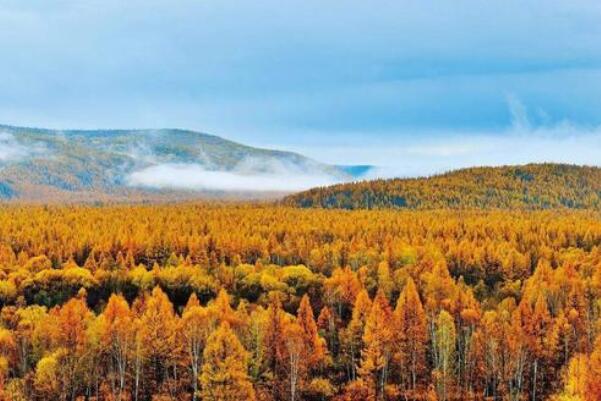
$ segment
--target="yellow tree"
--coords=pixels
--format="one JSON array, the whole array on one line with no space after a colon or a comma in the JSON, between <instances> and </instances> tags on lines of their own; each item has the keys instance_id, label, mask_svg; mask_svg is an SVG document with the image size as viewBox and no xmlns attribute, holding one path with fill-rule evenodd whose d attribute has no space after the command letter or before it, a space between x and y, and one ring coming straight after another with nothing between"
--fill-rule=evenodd
<instances>
[{"instance_id":1,"label":"yellow tree","mask_svg":"<svg viewBox=\"0 0 601 401\"><path fill-rule=\"evenodd\" d=\"M187 363L191 371L192 377L192 400L196 401L198 394L198 383L201 364L202 366L202 354L208 337L212 328L208 310L201 306L194 292L189 299L179 323L179 334L183 341L187 356Z\"/></svg>"},{"instance_id":2,"label":"yellow tree","mask_svg":"<svg viewBox=\"0 0 601 401\"><path fill-rule=\"evenodd\" d=\"M600 394L595 395L587 385L588 374L588 370L590 366L590 360L588 356L583 354L576 354L570 361L567 367L564 378L564 388L561 394L553 399L558 401L573 400L583 401L594 400L598 400Z\"/></svg>"},{"instance_id":3,"label":"yellow tree","mask_svg":"<svg viewBox=\"0 0 601 401\"><path fill-rule=\"evenodd\" d=\"M438 394L439 401L446 401L449 397L449 388L453 380L454 360L456 341L456 331L453 317L443 309L439 314L436 320L436 325L435 336L433 340L434 361L435 369L433 373Z\"/></svg>"},{"instance_id":4,"label":"yellow tree","mask_svg":"<svg viewBox=\"0 0 601 401\"><path fill-rule=\"evenodd\" d=\"M361 284L357 277L356 273L347 267L343 269L338 268L333 271L332 276L324 281L325 290L326 294L326 298L332 306L334 306L338 316L344 316L346 310L352 306L357 295L361 289Z\"/></svg>"},{"instance_id":5,"label":"yellow tree","mask_svg":"<svg viewBox=\"0 0 601 401\"><path fill-rule=\"evenodd\" d=\"M387 383L389 366L392 350L392 342L393 334L390 325L392 312L387 299L383 293L379 291L374 300L368 318L367 318L363 340L365 347L362 353L362 359L360 368L358 370L360 377L368 386L370 398L381 401L384 397L384 388Z\"/></svg>"},{"instance_id":6,"label":"yellow tree","mask_svg":"<svg viewBox=\"0 0 601 401\"><path fill-rule=\"evenodd\" d=\"M331 355L337 355L338 353L339 340L338 336L336 316L331 311L327 306L326 306L321 309L319 316L317 320L317 325L322 334L326 340L327 348Z\"/></svg>"},{"instance_id":7,"label":"yellow tree","mask_svg":"<svg viewBox=\"0 0 601 401\"><path fill-rule=\"evenodd\" d=\"M364 346L363 342L363 338L365 327L371 308L371 301L366 290L362 290L356 298L352 314L352 318L344 333L344 346L348 355L350 371L350 380L355 380L357 377L357 367L359 363L361 352Z\"/></svg>"},{"instance_id":8,"label":"yellow tree","mask_svg":"<svg viewBox=\"0 0 601 401\"><path fill-rule=\"evenodd\" d=\"M301 300L297 314L297 323L300 327L302 331L303 347L304 356L310 368L314 368L322 362L326 353L326 349L324 341L318 334L318 329L314 318L314 314L308 296L304 295Z\"/></svg>"},{"instance_id":9,"label":"yellow tree","mask_svg":"<svg viewBox=\"0 0 601 401\"><path fill-rule=\"evenodd\" d=\"M548 309L546 299L542 293L537 296L533 310L529 305L527 300L523 300L520 306L523 316L526 336L532 357L532 400L535 401L539 395L539 392L546 389L544 383L546 378L545 371L552 358L556 355L558 344L558 334L551 315Z\"/></svg>"},{"instance_id":10,"label":"yellow tree","mask_svg":"<svg viewBox=\"0 0 601 401\"><path fill-rule=\"evenodd\" d=\"M601 399L601 382L599 379L601 376L601 336L596 341L594 349L590 357L590 361L587 372L585 373L587 377L586 381L587 400L597 400Z\"/></svg>"},{"instance_id":11,"label":"yellow tree","mask_svg":"<svg viewBox=\"0 0 601 401\"><path fill-rule=\"evenodd\" d=\"M414 281L409 277L407 282L398 300L394 313L396 352L395 358L398 363L403 376L409 374L409 378L403 377L402 381L415 392L418 381L422 376L426 368L427 328L427 319Z\"/></svg>"},{"instance_id":12,"label":"yellow tree","mask_svg":"<svg viewBox=\"0 0 601 401\"><path fill-rule=\"evenodd\" d=\"M231 328L236 329L238 325L237 317L230 303L230 297L227 292L223 289L221 289L218 294L216 298L210 305L210 310L218 324L222 322L227 322Z\"/></svg>"},{"instance_id":13,"label":"yellow tree","mask_svg":"<svg viewBox=\"0 0 601 401\"><path fill-rule=\"evenodd\" d=\"M528 357L528 342L523 325L523 321L522 314L519 308L515 308L511 313L509 310L500 310L504 320L502 338L504 352L503 359L505 363L504 381L511 401L516 401L521 399L521 395L523 391L524 374Z\"/></svg>"},{"instance_id":14,"label":"yellow tree","mask_svg":"<svg viewBox=\"0 0 601 401\"><path fill-rule=\"evenodd\" d=\"M176 338L177 318L175 315L172 304L165 293L158 286L153 289L151 296L146 300L143 313L140 319L141 332L141 336L144 342L144 358L148 364L149 371L148 384L148 391L155 394L161 392L160 388L166 378L175 378L176 370L176 364L179 352Z\"/></svg>"},{"instance_id":15,"label":"yellow tree","mask_svg":"<svg viewBox=\"0 0 601 401\"><path fill-rule=\"evenodd\" d=\"M87 329L92 317L92 315L83 299L79 298L73 298L54 313L56 314L54 323L56 328L55 332L51 334L54 347L60 350L59 354L61 382L63 383L63 392L68 399L74 400L81 388L83 375L83 360L88 349L88 344ZM54 317L49 314L51 320Z\"/></svg>"},{"instance_id":16,"label":"yellow tree","mask_svg":"<svg viewBox=\"0 0 601 401\"><path fill-rule=\"evenodd\" d=\"M477 330L472 338L474 351L476 353L479 367L478 372L481 376L484 393L487 397L492 396L495 400L498 395L497 393L502 383L503 355L502 342L503 326L496 311L486 311L483 316L480 327Z\"/></svg>"},{"instance_id":17,"label":"yellow tree","mask_svg":"<svg viewBox=\"0 0 601 401\"><path fill-rule=\"evenodd\" d=\"M277 400L282 399L284 391L283 386L287 373L287 367L285 363L286 355L285 332L287 317L285 313L282 309L279 297L276 295L271 298L269 307L266 312L266 318L264 322L263 335L262 339L264 352L263 358L264 370L268 379L272 397Z\"/></svg>"},{"instance_id":18,"label":"yellow tree","mask_svg":"<svg viewBox=\"0 0 601 401\"><path fill-rule=\"evenodd\" d=\"M117 389L113 397L118 400L122 400L126 385L126 374L129 366L130 356L134 342L133 317L128 304L124 297L120 295L112 294L104 311L99 317L100 333L100 343L104 351L108 353L110 362L109 366L110 376L116 376L117 386L110 386Z\"/></svg>"},{"instance_id":19,"label":"yellow tree","mask_svg":"<svg viewBox=\"0 0 601 401\"><path fill-rule=\"evenodd\" d=\"M145 329L144 331L142 320L140 316L136 316L133 321L133 342L132 357L133 379L133 395L134 401L138 401L139 399L144 366L146 360L146 356Z\"/></svg>"},{"instance_id":20,"label":"yellow tree","mask_svg":"<svg viewBox=\"0 0 601 401\"><path fill-rule=\"evenodd\" d=\"M18 345L17 349L19 362L19 373L23 376L27 373L31 366L35 366L38 360L41 356L42 348L39 344L39 339L47 337L47 333L41 333L42 324L46 319L47 312L46 308L42 306L33 305L17 311L18 321L16 328L16 334Z\"/></svg>"},{"instance_id":21,"label":"yellow tree","mask_svg":"<svg viewBox=\"0 0 601 401\"><path fill-rule=\"evenodd\" d=\"M307 351L305 347L305 334L300 326L295 322L289 322L284 329L286 358L288 361L289 401L295 401L298 391L299 386L305 381L308 367Z\"/></svg>"},{"instance_id":22,"label":"yellow tree","mask_svg":"<svg viewBox=\"0 0 601 401\"><path fill-rule=\"evenodd\" d=\"M204 361L200 378L202 389L202 401L253 401L255 397L254 390L247 373L248 355L228 324L224 321L209 337L203 355Z\"/></svg>"},{"instance_id":23,"label":"yellow tree","mask_svg":"<svg viewBox=\"0 0 601 401\"><path fill-rule=\"evenodd\" d=\"M16 344L13 333L9 330L5 328L0 327L0 396L2 395L2 391L4 386L5 379L8 374L11 364L15 358L16 352Z\"/></svg>"},{"instance_id":24,"label":"yellow tree","mask_svg":"<svg viewBox=\"0 0 601 401\"><path fill-rule=\"evenodd\" d=\"M378 264L377 271L378 290L384 293L387 298L390 298L394 289L394 281L392 280L389 263L385 261L383 261Z\"/></svg>"},{"instance_id":25,"label":"yellow tree","mask_svg":"<svg viewBox=\"0 0 601 401\"><path fill-rule=\"evenodd\" d=\"M39 399L44 400L66 400L66 391L63 391L62 384L60 380L60 364L61 352L57 351L40 359L36 366L34 381L34 390Z\"/></svg>"}]
</instances>

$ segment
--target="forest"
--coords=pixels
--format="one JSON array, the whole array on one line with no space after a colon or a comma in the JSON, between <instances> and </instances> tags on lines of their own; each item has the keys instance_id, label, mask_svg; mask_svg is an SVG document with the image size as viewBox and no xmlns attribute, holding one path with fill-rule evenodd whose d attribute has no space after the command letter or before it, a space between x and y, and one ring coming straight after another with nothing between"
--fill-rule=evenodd
<instances>
[{"instance_id":1,"label":"forest","mask_svg":"<svg viewBox=\"0 0 601 401\"><path fill-rule=\"evenodd\" d=\"M537 401L601 401L601 221L599 211L556 209L544 210L456 209L434 210L352 210L306 209L270 204L177 203L144 205L70 206L4 205L0 210L0 399L13 401L74 400L147 401L183 400L196 401L422 401L482 400Z\"/></svg>"},{"instance_id":2,"label":"forest","mask_svg":"<svg viewBox=\"0 0 601 401\"><path fill-rule=\"evenodd\" d=\"M578 209L599 209L601 205L601 168L597 167L550 163L514 166L488 167L471 167L428 177L367 180L315 188L286 197L282 203L293 206L352 209L379 209L384 208L405 209L431 209L435 208L470 209L478 208L483 209L495 208L512 209L546 209L555 208Z\"/></svg>"}]
</instances>

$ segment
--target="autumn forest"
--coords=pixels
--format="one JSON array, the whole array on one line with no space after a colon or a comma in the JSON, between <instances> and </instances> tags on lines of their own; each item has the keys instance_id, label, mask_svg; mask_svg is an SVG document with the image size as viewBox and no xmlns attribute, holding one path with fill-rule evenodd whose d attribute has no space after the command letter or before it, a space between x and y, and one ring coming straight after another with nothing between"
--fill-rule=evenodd
<instances>
[{"instance_id":1,"label":"autumn forest","mask_svg":"<svg viewBox=\"0 0 601 401\"><path fill-rule=\"evenodd\" d=\"M490 1L156 0L0 0L0 253L0 401L601 401L601 0L528 0Z\"/></svg>"},{"instance_id":2,"label":"autumn forest","mask_svg":"<svg viewBox=\"0 0 601 401\"><path fill-rule=\"evenodd\" d=\"M34 400L196 400L351 401L372 400L601 400L601 221L597 212L560 210L544 211L426 211L297 209L270 205L195 204L117 206L6 206L0 210L0 399L17 401Z\"/></svg>"}]
</instances>

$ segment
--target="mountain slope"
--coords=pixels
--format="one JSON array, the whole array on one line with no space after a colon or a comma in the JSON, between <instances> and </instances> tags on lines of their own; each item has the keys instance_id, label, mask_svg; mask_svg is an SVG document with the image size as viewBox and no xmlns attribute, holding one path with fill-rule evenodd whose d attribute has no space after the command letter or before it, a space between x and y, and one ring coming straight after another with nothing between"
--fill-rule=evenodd
<instances>
[{"instance_id":1,"label":"mountain slope","mask_svg":"<svg viewBox=\"0 0 601 401\"><path fill-rule=\"evenodd\" d=\"M346 209L369 208L402 208L421 209L444 208L523 208L532 209L555 208L601 208L601 168L559 164L529 164L522 166L485 167L463 169L427 178L378 180L349 183L317 188L286 197L283 203L301 207L342 208Z\"/></svg>"},{"instance_id":2,"label":"mountain slope","mask_svg":"<svg viewBox=\"0 0 601 401\"><path fill-rule=\"evenodd\" d=\"M72 130L63 131L5 126L0 125L0 198L33 200L70 199L74 200L171 198L201 196L221 196L234 193L289 192L352 178L346 168L323 164L295 153L255 148L199 132L175 129L145 130L96 130L92 131Z\"/></svg>"}]
</instances>

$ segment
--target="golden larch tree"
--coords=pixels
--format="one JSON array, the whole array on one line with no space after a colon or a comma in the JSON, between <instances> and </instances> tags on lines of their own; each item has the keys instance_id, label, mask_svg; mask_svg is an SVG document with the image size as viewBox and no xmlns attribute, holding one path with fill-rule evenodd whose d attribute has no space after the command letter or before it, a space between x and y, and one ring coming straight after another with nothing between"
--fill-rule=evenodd
<instances>
[{"instance_id":1,"label":"golden larch tree","mask_svg":"<svg viewBox=\"0 0 601 401\"><path fill-rule=\"evenodd\" d=\"M202 388L201 392L203 401L254 401L255 397L254 389L247 373L248 355L239 340L225 321L210 335L203 353L203 359L202 372L200 378Z\"/></svg>"},{"instance_id":2,"label":"golden larch tree","mask_svg":"<svg viewBox=\"0 0 601 401\"><path fill-rule=\"evenodd\" d=\"M384 389L388 379L389 365L392 353L392 345L393 335L391 325L392 312L388 300L380 290L374 300L366 324L363 340L365 347L362 353L361 365L358 370L360 379L368 386L370 398L376 400L382 400L384 397Z\"/></svg>"},{"instance_id":3,"label":"golden larch tree","mask_svg":"<svg viewBox=\"0 0 601 401\"><path fill-rule=\"evenodd\" d=\"M395 358L399 366L402 376L402 382L411 390L415 391L419 380L423 378L426 367L427 331L427 322L426 315L414 282L410 277L408 279L399 298L394 312L395 338Z\"/></svg>"}]
</instances>

